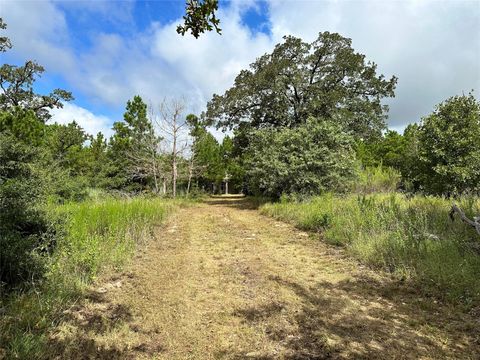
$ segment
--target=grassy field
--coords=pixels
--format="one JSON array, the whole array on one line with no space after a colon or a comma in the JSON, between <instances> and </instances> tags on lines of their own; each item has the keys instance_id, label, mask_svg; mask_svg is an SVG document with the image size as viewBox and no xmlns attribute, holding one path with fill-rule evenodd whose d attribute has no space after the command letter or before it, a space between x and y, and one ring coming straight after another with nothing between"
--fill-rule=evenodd
<instances>
[{"instance_id":1,"label":"grassy field","mask_svg":"<svg viewBox=\"0 0 480 360\"><path fill-rule=\"evenodd\" d=\"M55 250L48 256L43 255L47 270L41 282L34 284L26 291L10 293L2 296L0 307L3 313L0 319L0 359L4 356L16 358L41 358L47 341L48 329L54 326L61 319L63 310L78 298L97 275L110 270L117 271L131 258L136 248L153 237L154 228L162 223L170 212L186 202L179 200L145 199L121 200L112 198L50 207L49 212L57 227Z\"/></svg>"},{"instance_id":2,"label":"grassy field","mask_svg":"<svg viewBox=\"0 0 480 360\"><path fill-rule=\"evenodd\" d=\"M389 271L403 280L412 280L420 284L425 291L445 299L466 304L478 303L480 299L480 282L478 278L480 271L480 259L479 252L480 238L476 232L457 219L453 223L448 215L452 202L441 198L417 196L408 198L398 193L383 194L336 196L329 194L317 197L305 202L293 202L285 201L263 205L261 213L292 223L301 229L320 232L323 239L328 243L345 246L351 254L366 264ZM466 197L457 201L470 217L480 213L480 200L472 197Z\"/></svg>"}]
</instances>

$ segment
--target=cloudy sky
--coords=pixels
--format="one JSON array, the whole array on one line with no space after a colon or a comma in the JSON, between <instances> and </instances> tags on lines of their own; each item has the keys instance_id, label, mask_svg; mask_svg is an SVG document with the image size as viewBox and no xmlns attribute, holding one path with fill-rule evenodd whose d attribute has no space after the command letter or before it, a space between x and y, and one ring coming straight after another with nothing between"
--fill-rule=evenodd
<instances>
[{"instance_id":1,"label":"cloudy sky","mask_svg":"<svg viewBox=\"0 0 480 360\"><path fill-rule=\"evenodd\" d=\"M321 31L337 32L352 39L354 48L378 64L378 71L389 77L395 74L399 79L395 98L388 101L390 107L389 126L400 131L407 124L418 120L432 111L435 105L450 96L472 91L479 97L480 91L480 1L374 0L299 1L275 0L263 1L247 0L221 1L218 16L221 20L222 36L212 33L204 34L197 40L190 36L182 37L175 32L184 10L184 0L120 1L53 1L0 0L0 15L8 25L7 33L15 48L1 55L1 63L21 64L27 59L35 59L46 68L46 74L38 81L37 90L42 93L58 87L73 91L76 100L55 113L54 120L63 123L76 119L90 134L100 131L110 134L111 123L121 119L126 101L137 93L154 104L166 97L185 97L192 112L201 113L213 93L222 93L232 85L236 74L265 52L269 52L288 33L312 42Z\"/></svg>"}]
</instances>

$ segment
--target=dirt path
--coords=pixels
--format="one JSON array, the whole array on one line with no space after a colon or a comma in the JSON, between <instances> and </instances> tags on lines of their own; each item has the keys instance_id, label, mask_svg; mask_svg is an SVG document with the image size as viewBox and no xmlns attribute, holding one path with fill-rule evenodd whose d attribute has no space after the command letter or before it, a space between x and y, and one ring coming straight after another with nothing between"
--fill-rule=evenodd
<instances>
[{"instance_id":1,"label":"dirt path","mask_svg":"<svg viewBox=\"0 0 480 360\"><path fill-rule=\"evenodd\" d=\"M342 251L330 247L290 226L262 216L243 200L212 200L206 203L180 210L164 227L158 229L157 239L137 255L131 266L121 275L107 280L93 290L86 300L69 311L69 320L59 326L58 332L51 336L52 351L59 358L76 359L80 358L199 359L319 359L329 358L408 359L480 358L480 334L478 321L427 299L419 298L415 291L365 269L343 255Z\"/></svg>"}]
</instances>

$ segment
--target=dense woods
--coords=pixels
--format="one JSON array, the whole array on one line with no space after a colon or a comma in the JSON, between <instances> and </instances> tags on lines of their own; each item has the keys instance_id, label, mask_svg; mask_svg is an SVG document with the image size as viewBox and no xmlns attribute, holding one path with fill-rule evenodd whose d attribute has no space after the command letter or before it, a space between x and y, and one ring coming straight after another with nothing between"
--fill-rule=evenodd
<instances>
[{"instance_id":1,"label":"dense woods","mask_svg":"<svg viewBox=\"0 0 480 360\"><path fill-rule=\"evenodd\" d=\"M1 294L20 294L44 283L51 288L63 270L72 273L82 272L85 279L93 279L103 261L98 254L110 255L112 264L133 251L135 240L123 222L136 222L146 233L179 203L168 202L170 198L195 198L207 194L238 193L266 198L276 203L263 206L262 213L291 222L304 229L323 233L328 242L349 248L352 254L369 265L421 283L435 294L451 301L472 304L480 299L477 275L480 270L478 234L461 221L451 223L448 212L453 202L460 204L470 219L480 215L480 103L473 92L447 98L422 119L405 119L410 122L402 134L387 128L388 109L385 99L394 97L397 78L378 74L377 65L353 49L351 40L336 33L321 32L311 44L290 35L238 74L232 87L222 95L214 94L202 114L188 114L189 99L160 98L151 104L135 93L126 104L123 118L113 123L113 135L89 134L73 119L69 124L52 123L50 110L74 99L70 92L58 88L47 94L37 93L35 82L45 69L30 59L22 66L2 64L0 74L0 288ZM8 51L12 46L8 38L0 37L0 52ZM182 34L192 29L194 18L186 19L185 28L178 28ZM123 240L120 253L112 239L119 234ZM221 140L213 135L213 126L226 132ZM96 197L110 199L99 205L88 205ZM103 216L119 228L118 233L102 220ZM103 248L90 238L99 233L97 241L106 241ZM114 202L136 197L140 198L121 205ZM210 21L218 32L218 20L213 16ZM83 246L73 246L75 239L81 239ZM205 16L216 10L216 2L212 6ZM165 199L161 206L151 199ZM75 262L65 260L68 255L76 258ZM0 18L0 28L7 26Z\"/></svg>"}]
</instances>

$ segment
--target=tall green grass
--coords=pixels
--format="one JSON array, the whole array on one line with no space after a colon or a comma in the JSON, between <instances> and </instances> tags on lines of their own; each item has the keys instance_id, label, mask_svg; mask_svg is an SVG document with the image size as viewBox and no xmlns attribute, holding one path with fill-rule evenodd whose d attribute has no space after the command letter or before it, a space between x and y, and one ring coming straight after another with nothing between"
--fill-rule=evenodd
<instances>
[{"instance_id":1,"label":"tall green grass","mask_svg":"<svg viewBox=\"0 0 480 360\"><path fill-rule=\"evenodd\" d=\"M264 205L261 209L262 213L290 222L305 230L320 231L325 241L332 244L345 246L350 253L360 260L375 267L384 269L402 278L413 280L426 292L451 300L466 303L478 302L480 298L480 236L471 228L467 226L458 219L452 222L449 217L451 202L442 198L417 196L409 198L397 193L389 194L353 195L341 197L330 194L313 198L309 201L300 203L284 202ZM480 213L480 200L470 197L466 197L457 201L469 216Z\"/></svg>"},{"instance_id":2,"label":"tall green grass","mask_svg":"<svg viewBox=\"0 0 480 360\"><path fill-rule=\"evenodd\" d=\"M3 313L0 318L0 359L3 350L8 357L29 359L42 358L48 339L48 331L61 319L62 311L78 297L98 274L107 269L118 270L128 261L137 246L141 245L152 238L156 225L160 225L174 208L185 202L181 200L144 199L140 198L125 200L109 198L101 200L75 203L51 207L49 211L51 218L56 219L57 227L56 243L53 252L49 255L43 255L47 271L41 283L31 285L28 291L3 294L0 306Z\"/></svg>"},{"instance_id":3,"label":"tall green grass","mask_svg":"<svg viewBox=\"0 0 480 360\"><path fill-rule=\"evenodd\" d=\"M367 167L358 171L357 176L357 181L353 182L352 191L356 193L392 192L396 191L400 185L401 175L398 171L390 167L378 166L374 167Z\"/></svg>"}]
</instances>

